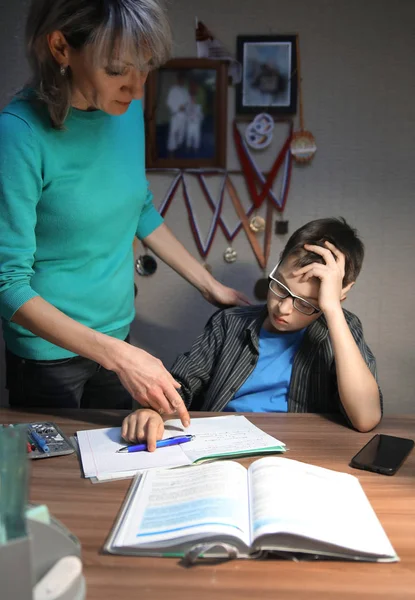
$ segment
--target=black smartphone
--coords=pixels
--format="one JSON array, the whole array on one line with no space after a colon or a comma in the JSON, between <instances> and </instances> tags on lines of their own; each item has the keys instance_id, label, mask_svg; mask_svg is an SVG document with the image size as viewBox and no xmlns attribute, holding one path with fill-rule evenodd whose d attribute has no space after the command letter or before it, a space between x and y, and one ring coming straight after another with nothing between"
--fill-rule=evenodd
<instances>
[{"instance_id":1,"label":"black smartphone","mask_svg":"<svg viewBox=\"0 0 415 600\"><path fill-rule=\"evenodd\" d=\"M403 463L411 451L414 446L414 440L381 434L376 434L352 459L349 465L355 468L371 471L387 475L394 475Z\"/></svg>"}]
</instances>

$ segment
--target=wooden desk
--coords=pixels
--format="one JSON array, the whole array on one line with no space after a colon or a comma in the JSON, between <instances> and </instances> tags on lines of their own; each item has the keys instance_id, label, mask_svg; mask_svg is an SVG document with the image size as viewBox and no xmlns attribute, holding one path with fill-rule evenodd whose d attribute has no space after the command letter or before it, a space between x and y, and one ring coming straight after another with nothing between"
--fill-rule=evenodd
<instances>
[{"instance_id":1,"label":"wooden desk","mask_svg":"<svg viewBox=\"0 0 415 600\"><path fill-rule=\"evenodd\" d=\"M200 565L185 569L174 559L139 558L103 555L100 551L131 482L126 480L94 485L80 477L78 461L75 455L35 461L32 467L31 498L33 502L47 504L52 514L62 521L81 541L89 600L139 599L144 600L246 600L298 600L335 600L372 598L390 600L415 598L415 451L396 475L391 477L350 469L348 461L374 433L359 434L319 415L259 415L249 417L256 425L285 442L288 448L287 457L357 475L402 562L394 564L375 564L336 562L246 561L240 560L214 565ZM120 425L120 413L95 411L61 411L39 414L0 410L0 423L53 420L69 435L80 429ZM377 431L393 435L415 438L415 415L384 418ZM243 464L249 464L250 459L244 459Z\"/></svg>"}]
</instances>

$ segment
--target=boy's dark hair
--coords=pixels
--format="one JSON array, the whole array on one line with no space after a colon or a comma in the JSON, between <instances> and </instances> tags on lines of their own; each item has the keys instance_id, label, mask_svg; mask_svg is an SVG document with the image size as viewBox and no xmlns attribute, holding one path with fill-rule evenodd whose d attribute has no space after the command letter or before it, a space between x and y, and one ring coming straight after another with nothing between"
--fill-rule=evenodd
<instances>
[{"instance_id":1,"label":"boy's dark hair","mask_svg":"<svg viewBox=\"0 0 415 600\"><path fill-rule=\"evenodd\" d=\"M364 255L364 245L357 235L357 231L348 225L344 218L326 218L312 221L306 224L294 232L289 239L281 254L280 259L282 263L288 256L296 256L295 266L299 268L306 266L312 262L325 263L324 259L320 255L304 250L304 244L311 244L324 247L324 241L330 242L345 255L345 275L343 279L343 287L356 280L360 272L362 266Z\"/></svg>"}]
</instances>

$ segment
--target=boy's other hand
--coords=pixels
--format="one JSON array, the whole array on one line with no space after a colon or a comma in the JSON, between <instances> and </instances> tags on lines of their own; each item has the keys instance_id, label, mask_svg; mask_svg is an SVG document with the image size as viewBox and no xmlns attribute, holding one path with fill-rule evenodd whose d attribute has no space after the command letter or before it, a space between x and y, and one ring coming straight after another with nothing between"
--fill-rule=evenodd
<instances>
[{"instance_id":1,"label":"boy's other hand","mask_svg":"<svg viewBox=\"0 0 415 600\"><path fill-rule=\"evenodd\" d=\"M139 409L127 416L123 421L121 430L121 434L124 439L129 442L133 442L137 441L147 443L148 451L152 452L156 450L156 442L162 438L164 431L164 423L162 417L155 411L151 409Z\"/></svg>"},{"instance_id":2,"label":"boy's other hand","mask_svg":"<svg viewBox=\"0 0 415 600\"><path fill-rule=\"evenodd\" d=\"M313 263L293 272L295 276L300 275L304 281L308 281L312 276L318 278L321 282L319 290L319 308L325 313L331 310L340 308L343 295L349 288L349 286L343 290L343 280L345 273L345 255L329 242L325 241L325 248L317 245L305 244L304 248L308 251L322 256L326 264L317 263Z\"/></svg>"}]
</instances>

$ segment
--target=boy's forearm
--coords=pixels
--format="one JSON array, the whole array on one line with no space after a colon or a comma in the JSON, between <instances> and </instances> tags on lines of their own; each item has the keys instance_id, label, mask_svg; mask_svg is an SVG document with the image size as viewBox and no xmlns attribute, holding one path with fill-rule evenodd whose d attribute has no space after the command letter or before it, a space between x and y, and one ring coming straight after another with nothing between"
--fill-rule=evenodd
<instances>
[{"instance_id":1,"label":"boy's forearm","mask_svg":"<svg viewBox=\"0 0 415 600\"><path fill-rule=\"evenodd\" d=\"M380 398L378 385L373 375L364 360L350 330L341 307L325 313L334 354L339 395L344 409L353 426L360 431L368 431L374 428L379 422L381 418Z\"/></svg>"}]
</instances>

